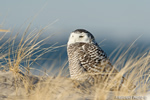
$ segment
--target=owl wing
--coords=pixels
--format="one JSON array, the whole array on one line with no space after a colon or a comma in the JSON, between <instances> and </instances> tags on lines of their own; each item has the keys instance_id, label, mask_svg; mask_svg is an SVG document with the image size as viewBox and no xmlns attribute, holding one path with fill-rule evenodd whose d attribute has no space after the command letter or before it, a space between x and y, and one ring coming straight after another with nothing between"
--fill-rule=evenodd
<instances>
[{"instance_id":1,"label":"owl wing","mask_svg":"<svg viewBox=\"0 0 150 100\"><path fill-rule=\"evenodd\" d=\"M107 56L103 50L97 45L93 44L87 44L87 43L83 45L79 48L78 54L80 55L78 55L81 67L83 67L84 70L89 73L104 73L104 75L102 74L100 75L105 76L107 72L109 74L111 74L111 77L110 75L108 80L111 80L118 72L118 70L114 68L107 57ZM127 81L123 76L122 76L120 81L116 82L116 85L114 82L114 87L116 86L118 87L119 85L119 89L123 86L121 85L125 85ZM135 88L135 85L131 83L131 87L130 85L129 90L131 90Z\"/></svg>"},{"instance_id":2,"label":"owl wing","mask_svg":"<svg viewBox=\"0 0 150 100\"><path fill-rule=\"evenodd\" d=\"M82 66L87 72L92 73L107 72L109 73L112 70L117 73L118 71L115 69L114 69L109 60L107 57L106 53L101 49L98 45L85 43L85 44L80 47L82 48L79 48L78 55L81 66Z\"/></svg>"}]
</instances>

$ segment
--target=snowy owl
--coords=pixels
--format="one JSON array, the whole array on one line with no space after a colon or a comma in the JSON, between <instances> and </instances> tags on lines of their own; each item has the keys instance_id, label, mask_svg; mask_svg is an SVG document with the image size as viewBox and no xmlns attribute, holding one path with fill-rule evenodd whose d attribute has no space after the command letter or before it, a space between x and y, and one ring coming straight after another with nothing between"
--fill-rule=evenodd
<instances>
[{"instance_id":1,"label":"snowy owl","mask_svg":"<svg viewBox=\"0 0 150 100\"><path fill-rule=\"evenodd\" d=\"M74 31L73 31L70 35L67 45L67 49L69 64L70 75L72 79L83 80L90 78L89 75L90 74L96 74L101 73L103 72L108 73L113 70L113 73L117 73L117 71L118 70L114 69L109 60L107 57L106 53L100 48L96 42L94 37L91 33L86 30L82 29L78 29ZM100 75L103 76L104 73Z\"/></svg>"},{"instance_id":2,"label":"snowy owl","mask_svg":"<svg viewBox=\"0 0 150 100\"><path fill-rule=\"evenodd\" d=\"M81 81L88 80L94 82L101 81L110 80L118 73L117 69L114 68L110 62L110 61L107 56L105 52L101 49L95 40L94 36L89 32L86 30L82 29L78 29L74 31L70 34L70 36L67 45L67 49L69 65L69 69L71 78L77 80ZM122 84L124 81L124 79L123 76L119 83L120 84ZM110 74L111 72L111 76Z\"/></svg>"}]
</instances>

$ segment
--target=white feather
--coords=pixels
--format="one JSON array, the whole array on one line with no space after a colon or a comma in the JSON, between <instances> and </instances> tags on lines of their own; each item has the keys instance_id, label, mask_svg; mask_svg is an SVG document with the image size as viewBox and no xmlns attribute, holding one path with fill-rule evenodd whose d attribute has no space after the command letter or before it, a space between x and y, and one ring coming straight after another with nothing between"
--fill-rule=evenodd
<instances>
[{"instance_id":1,"label":"white feather","mask_svg":"<svg viewBox=\"0 0 150 100\"><path fill-rule=\"evenodd\" d=\"M91 38L89 37L87 33L81 32L83 33L73 32L72 32L70 36L68 41L68 45L79 42L88 43L92 42L91 41ZM79 37L82 36L82 38Z\"/></svg>"}]
</instances>

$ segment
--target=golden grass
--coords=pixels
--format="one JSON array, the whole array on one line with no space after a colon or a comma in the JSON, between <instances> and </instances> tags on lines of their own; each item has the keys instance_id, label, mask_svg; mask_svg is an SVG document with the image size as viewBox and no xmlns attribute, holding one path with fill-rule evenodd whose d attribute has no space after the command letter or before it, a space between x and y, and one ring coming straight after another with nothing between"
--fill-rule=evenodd
<instances>
[{"instance_id":1,"label":"golden grass","mask_svg":"<svg viewBox=\"0 0 150 100\"><path fill-rule=\"evenodd\" d=\"M90 86L87 82L80 82L66 77L62 77L62 75L65 71L66 70L61 70L57 76L48 76L45 71L46 76L38 76L38 82L33 84L33 80L36 80L35 77L31 77L29 74L31 69L33 63L37 60L44 54L54 49L55 48L59 48L54 45L50 47L41 49L40 48L43 44L44 40L48 39L50 37L46 37L45 39L37 41L40 36L45 28L39 31L33 31L28 33L28 32L30 25L29 25L23 35L20 41L17 45L17 49L14 47L16 38L17 38L18 34L13 38L11 38L4 43L4 44L0 46L1 50L6 44L10 44L10 48L8 48L8 51L3 54L0 59L4 59L4 62L0 62L3 69L4 70L8 70L13 72L16 79L15 83L13 84L16 84L16 98L17 96L20 82L18 84L18 80L21 80L22 83L26 92L25 94L22 94L22 98L29 100L107 100L119 100L119 96L135 96L144 95L149 89L150 91L150 85L149 81L150 77L150 70L149 72L150 66L150 54L148 51L142 54L143 53L137 54L136 52L130 53L129 51L133 49L131 48L133 44L123 53L119 55L122 50L123 49L116 49L113 53L117 55L113 58L114 62L114 66L117 68L121 68L121 69L114 79L108 82L108 81L103 82L97 85ZM120 90L110 91L110 90L113 86L116 81L120 82L121 78L124 75L126 78L126 85L121 88ZM131 83L136 85L135 89L129 90L128 88ZM32 57L38 53L41 52L37 57L33 59ZM18 100L20 99L14 98L12 99L16 100L14 99ZM26 66L25 66L21 63L25 63Z\"/></svg>"},{"instance_id":2,"label":"golden grass","mask_svg":"<svg viewBox=\"0 0 150 100\"><path fill-rule=\"evenodd\" d=\"M8 30L0 29L0 32L10 32L10 30Z\"/></svg>"}]
</instances>

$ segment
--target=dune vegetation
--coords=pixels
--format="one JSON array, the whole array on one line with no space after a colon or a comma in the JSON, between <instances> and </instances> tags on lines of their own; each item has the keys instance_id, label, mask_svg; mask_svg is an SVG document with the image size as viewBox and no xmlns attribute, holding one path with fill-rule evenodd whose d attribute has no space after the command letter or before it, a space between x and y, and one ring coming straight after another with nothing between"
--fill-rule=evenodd
<instances>
[{"instance_id":1,"label":"dune vegetation","mask_svg":"<svg viewBox=\"0 0 150 100\"><path fill-rule=\"evenodd\" d=\"M61 47L53 45L49 47L45 48L40 48L44 43L45 40L50 38L52 36L39 40L39 39L46 27L38 31L33 30L29 32L30 24L26 29L24 33L16 33L15 37L10 36L10 38L3 43L0 47L0 70L1 68L0 75L0 99L5 100L44 100L132 100L136 100L135 98L139 98L137 100L146 100L146 94L150 89L150 54L149 49L141 52L136 52L136 47L134 46L134 42L126 49L122 47L119 47L114 50L110 58L116 68L118 68L119 72L112 81L105 81L99 84L94 84L96 85L89 86L87 82L81 82L71 79L67 76L62 75L65 74L67 69L63 69L65 67L61 65L62 69L56 76L51 76L45 71L43 75L39 76L33 75L31 71L33 63L40 59L43 54L49 52L54 49ZM115 82L120 82L122 76L126 77L126 85L120 89L118 89L111 91L111 89ZM21 40L16 40L18 34L23 34ZM127 88L133 83L136 87L132 89ZM2 37L6 34L0 34ZM1 37L0 40L3 40ZM8 49L3 49L6 48Z\"/></svg>"}]
</instances>

